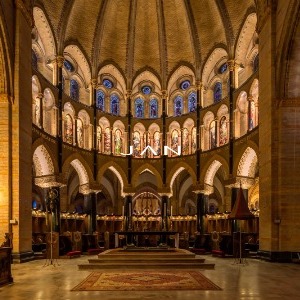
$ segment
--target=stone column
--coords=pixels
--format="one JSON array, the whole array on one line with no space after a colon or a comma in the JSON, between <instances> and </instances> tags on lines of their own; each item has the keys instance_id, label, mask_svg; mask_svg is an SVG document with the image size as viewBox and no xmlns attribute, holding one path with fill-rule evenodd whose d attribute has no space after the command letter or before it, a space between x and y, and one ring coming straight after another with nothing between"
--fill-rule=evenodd
<instances>
[{"instance_id":1,"label":"stone column","mask_svg":"<svg viewBox=\"0 0 300 300\"><path fill-rule=\"evenodd\" d=\"M162 121L162 146L167 145L167 136L166 119L167 115L166 110L167 97L167 93L166 91L162 91L162 117L161 115ZM166 164L167 155L162 155L162 179L164 186L166 183L166 177L167 179L166 171L167 173ZM163 149L162 150L163 152Z\"/></svg>"},{"instance_id":2,"label":"stone column","mask_svg":"<svg viewBox=\"0 0 300 300\"><path fill-rule=\"evenodd\" d=\"M127 90L126 98L127 106L128 104L127 111L127 118L128 122L127 129L127 134L128 140L127 138L128 152L126 153L130 153L130 146L132 142L132 133L131 122L132 118L131 105L131 90ZM131 184L132 172L132 157L131 155L127 155L127 160L128 172L127 170L128 183Z\"/></svg>"},{"instance_id":3,"label":"stone column","mask_svg":"<svg viewBox=\"0 0 300 300\"><path fill-rule=\"evenodd\" d=\"M33 23L31 1L15 0L1 3L5 8L7 15L11 22L7 23L8 31L12 33L13 37L6 36L7 40L7 44L13 54L8 57L6 64L11 63L12 67L13 87L13 93L14 98L12 104L9 97L1 97L1 109L4 113L1 112L1 122L5 130L9 128L9 132L1 132L1 152L7 150L6 154L3 153L4 159L1 168L1 172L7 172L7 177L3 175L4 181L1 185L7 184L7 187L3 187L4 195L1 195L0 202L8 203L7 209L9 212L7 216L12 220L18 220L12 225L5 225L13 235L13 245L12 254L14 261L21 262L33 259L32 244L32 219L31 212L32 190L32 153L31 149L32 137L32 100L31 84L28 80L24 80L24 76L31 79L31 32ZM15 2L14 6L11 2Z\"/></svg>"},{"instance_id":4,"label":"stone column","mask_svg":"<svg viewBox=\"0 0 300 300\"><path fill-rule=\"evenodd\" d=\"M196 219L197 226L197 230L200 234L204 234L205 232L204 220L206 212L205 205L205 197L204 193L203 193L196 191L197 199L197 221Z\"/></svg>"}]
</instances>

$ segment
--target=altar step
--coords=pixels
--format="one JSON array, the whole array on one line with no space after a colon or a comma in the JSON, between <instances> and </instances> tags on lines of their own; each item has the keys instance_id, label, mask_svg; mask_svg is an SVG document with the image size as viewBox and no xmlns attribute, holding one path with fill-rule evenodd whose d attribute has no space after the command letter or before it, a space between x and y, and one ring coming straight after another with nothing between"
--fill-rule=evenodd
<instances>
[{"instance_id":1,"label":"altar step","mask_svg":"<svg viewBox=\"0 0 300 300\"><path fill-rule=\"evenodd\" d=\"M185 250L180 249L176 249L176 251L171 251L167 252L163 251L154 253L145 251L144 253L138 252L133 253L122 249L112 249L99 254L97 259L89 259L87 264L78 265L80 270L90 270L125 269L213 269L215 264L205 263L205 259L197 257L195 254Z\"/></svg>"}]
</instances>

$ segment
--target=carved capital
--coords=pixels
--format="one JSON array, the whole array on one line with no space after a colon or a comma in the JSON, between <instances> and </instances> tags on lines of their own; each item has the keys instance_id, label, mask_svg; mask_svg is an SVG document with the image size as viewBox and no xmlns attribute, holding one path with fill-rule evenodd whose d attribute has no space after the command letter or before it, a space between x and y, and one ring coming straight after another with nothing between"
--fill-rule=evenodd
<instances>
[{"instance_id":1,"label":"carved capital","mask_svg":"<svg viewBox=\"0 0 300 300\"><path fill-rule=\"evenodd\" d=\"M90 83L93 89L94 88L95 89L97 85L97 78L92 78L94 79L91 79Z\"/></svg>"},{"instance_id":2,"label":"carved capital","mask_svg":"<svg viewBox=\"0 0 300 300\"><path fill-rule=\"evenodd\" d=\"M63 66L63 65L65 58L62 56L56 56L56 62L59 68L62 68Z\"/></svg>"}]
</instances>

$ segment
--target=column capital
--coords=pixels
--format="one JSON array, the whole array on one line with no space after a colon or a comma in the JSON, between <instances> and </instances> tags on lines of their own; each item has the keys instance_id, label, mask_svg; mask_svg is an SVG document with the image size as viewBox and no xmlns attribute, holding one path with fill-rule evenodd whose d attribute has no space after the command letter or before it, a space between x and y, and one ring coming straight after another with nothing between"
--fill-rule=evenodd
<instances>
[{"instance_id":1,"label":"column capital","mask_svg":"<svg viewBox=\"0 0 300 300\"><path fill-rule=\"evenodd\" d=\"M58 55L57 57L56 55L55 61L60 69L61 67L62 69L63 65L65 58L62 56Z\"/></svg>"},{"instance_id":2,"label":"column capital","mask_svg":"<svg viewBox=\"0 0 300 300\"><path fill-rule=\"evenodd\" d=\"M92 78L90 82L91 87L95 89L97 85L98 81L97 83L97 78Z\"/></svg>"},{"instance_id":3,"label":"column capital","mask_svg":"<svg viewBox=\"0 0 300 300\"><path fill-rule=\"evenodd\" d=\"M230 59L232 60L228 60L227 62L229 69L229 71L234 71L239 65L235 59Z\"/></svg>"},{"instance_id":4,"label":"column capital","mask_svg":"<svg viewBox=\"0 0 300 300\"><path fill-rule=\"evenodd\" d=\"M132 90L131 89L127 89L126 92L126 98L130 98L132 93Z\"/></svg>"},{"instance_id":5,"label":"column capital","mask_svg":"<svg viewBox=\"0 0 300 300\"><path fill-rule=\"evenodd\" d=\"M162 96L163 98L167 98L168 94L167 95L167 90L162 90Z\"/></svg>"}]
</instances>

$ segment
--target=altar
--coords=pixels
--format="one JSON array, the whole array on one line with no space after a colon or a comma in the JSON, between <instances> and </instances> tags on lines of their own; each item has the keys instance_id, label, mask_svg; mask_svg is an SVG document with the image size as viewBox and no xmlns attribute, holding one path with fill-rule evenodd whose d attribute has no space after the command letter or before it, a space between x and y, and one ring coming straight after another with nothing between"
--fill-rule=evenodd
<instances>
[{"instance_id":1,"label":"altar","mask_svg":"<svg viewBox=\"0 0 300 300\"><path fill-rule=\"evenodd\" d=\"M124 236L126 237L126 244L129 245L134 245L133 241L135 241L135 246L139 247L139 237L142 236L147 237L152 236L156 236L160 238L163 242L160 244L164 246L168 246L167 243L167 237L170 236L174 236L175 244L175 248L179 248L179 233L175 231L116 231L118 232L114 232L115 236L115 247L118 248L119 246L119 237L123 235Z\"/></svg>"}]
</instances>

